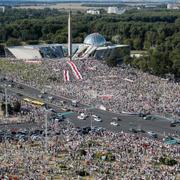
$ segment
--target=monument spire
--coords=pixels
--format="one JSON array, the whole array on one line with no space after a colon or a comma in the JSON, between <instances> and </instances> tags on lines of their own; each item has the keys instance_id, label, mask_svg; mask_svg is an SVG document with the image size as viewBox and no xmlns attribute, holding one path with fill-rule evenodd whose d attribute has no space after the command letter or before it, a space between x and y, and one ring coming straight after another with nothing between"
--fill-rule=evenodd
<instances>
[{"instance_id":1,"label":"monument spire","mask_svg":"<svg viewBox=\"0 0 180 180\"><path fill-rule=\"evenodd\" d=\"M71 10L69 11L68 24L68 55L70 59L71 61L72 59L72 38L71 25Z\"/></svg>"}]
</instances>

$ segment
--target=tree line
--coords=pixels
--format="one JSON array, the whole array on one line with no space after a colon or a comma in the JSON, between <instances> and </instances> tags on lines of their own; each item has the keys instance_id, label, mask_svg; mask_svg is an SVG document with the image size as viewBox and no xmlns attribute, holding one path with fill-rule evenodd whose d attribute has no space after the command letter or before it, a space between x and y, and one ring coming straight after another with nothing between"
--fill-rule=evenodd
<instances>
[{"instance_id":1,"label":"tree line","mask_svg":"<svg viewBox=\"0 0 180 180\"><path fill-rule=\"evenodd\" d=\"M73 33L73 43L81 43L87 35L94 32L98 32L105 36L106 39L115 43L129 44L132 50L144 50L148 51L148 56L144 56L138 59L133 60L130 61L132 65L137 67L145 71L149 71L156 74L174 73L176 77L180 75L179 55L180 51L180 11L160 9L161 10L132 10L128 11L122 15L108 15L110 14L92 15L86 14L81 12L73 13L72 19ZM67 43L67 20L68 16L67 12L63 12L53 9L35 10L37 9L13 9L9 8L4 14L0 12L0 43L6 44L8 46L25 44L52 43Z\"/></svg>"}]
</instances>

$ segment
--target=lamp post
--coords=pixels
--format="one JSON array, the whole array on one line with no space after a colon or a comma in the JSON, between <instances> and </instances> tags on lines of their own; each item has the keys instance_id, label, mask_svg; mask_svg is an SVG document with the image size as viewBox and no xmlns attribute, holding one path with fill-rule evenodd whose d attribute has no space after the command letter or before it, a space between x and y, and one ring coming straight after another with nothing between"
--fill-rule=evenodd
<instances>
[{"instance_id":1,"label":"lamp post","mask_svg":"<svg viewBox=\"0 0 180 180\"><path fill-rule=\"evenodd\" d=\"M90 109L89 110L90 122L90 126L92 131L93 124L92 119L92 113Z\"/></svg>"},{"instance_id":2,"label":"lamp post","mask_svg":"<svg viewBox=\"0 0 180 180\"><path fill-rule=\"evenodd\" d=\"M91 120L91 131L93 127L93 126L92 122L93 124L92 119L92 114L90 114L91 118L90 116Z\"/></svg>"},{"instance_id":3,"label":"lamp post","mask_svg":"<svg viewBox=\"0 0 180 180\"><path fill-rule=\"evenodd\" d=\"M48 121L47 123L48 119L48 112L50 111L46 110L45 111L45 123L44 121L45 125L45 152L49 151L48 150L48 144L47 140L48 136L47 138L47 133Z\"/></svg>"},{"instance_id":4,"label":"lamp post","mask_svg":"<svg viewBox=\"0 0 180 180\"><path fill-rule=\"evenodd\" d=\"M5 85L5 117L8 118L8 107L7 94L7 87Z\"/></svg>"}]
</instances>

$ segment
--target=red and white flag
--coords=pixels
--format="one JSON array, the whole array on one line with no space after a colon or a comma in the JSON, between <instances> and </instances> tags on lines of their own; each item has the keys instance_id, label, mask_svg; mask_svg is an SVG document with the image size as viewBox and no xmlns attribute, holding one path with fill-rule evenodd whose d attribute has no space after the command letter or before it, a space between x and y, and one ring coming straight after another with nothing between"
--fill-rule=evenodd
<instances>
[{"instance_id":1,"label":"red and white flag","mask_svg":"<svg viewBox=\"0 0 180 180\"><path fill-rule=\"evenodd\" d=\"M63 74L64 80L65 82L70 81L69 72L68 70L63 70Z\"/></svg>"},{"instance_id":2,"label":"red and white flag","mask_svg":"<svg viewBox=\"0 0 180 180\"><path fill-rule=\"evenodd\" d=\"M83 79L81 74L74 63L71 61L66 62L69 64L74 74L77 79Z\"/></svg>"}]
</instances>

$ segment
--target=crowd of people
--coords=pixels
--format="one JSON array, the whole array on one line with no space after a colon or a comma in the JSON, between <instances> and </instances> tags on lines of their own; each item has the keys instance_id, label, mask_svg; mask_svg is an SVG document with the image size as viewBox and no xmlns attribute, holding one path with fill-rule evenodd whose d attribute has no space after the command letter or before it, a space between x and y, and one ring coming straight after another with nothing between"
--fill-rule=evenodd
<instances>
[{"instance_id":1,"label":"crowd of people","mask_svg":"<svg viewBox=\"0 0 180 180\"><path fill-rule=\"evenodd\" d=\"M15 123L35 122L37 123L40 122L44 121L44 107L40 107L42 108L33 105L22 100L22 101L19 100L17 96L13 95L8 95L7 97L7 101L9 105L13 108L15 102L19 102L20 104L20 111L18 112L14 112L12 109L11 115L8 111L8 123L6 118L3 117L5 116L0 116L0 122L1 124L6 123L6 124ZM4 93L0 93L0 103L5 103L4 98ZM4 111L4 113L2 115L7 112Z\"/></svg>"},{"instance_id":2,"label":"crowd of people","mask_svg":"<svg viewBox=\"0 0 180 180\"><path fill-rule=\"evenodd\" d=\"M0 178L4 178L9 177L17 179L77 179L81 176L85 176L91 179L120 179L125 180L134 179L153 179L174 180L178 178L180 174L180 151L179 146L166 145L162 142L137 135L122 132L118 133L114 133L106 130L99 132L91 132L86 135L80 135L74 126L65 121L58 124L58 128L51 123L51 130L49 130L49 134L54 134L55 128L59 130L59 135L49 135L47 148L46 150L44 138L38 141L29 140L25 142L20 142L11 140L7 140L3 143L0 143L0 157L1 161L0 168ZM173 166L169 166L161 164L160 159L162 157L166 157L174 159L177 163ZM111 158L107 159L107 154L111 154Z\"/></svg>"},{"instance_id":3,"label":"crowd of people","mask_svg":"<svg viewBox=\"0 0 180 180\"><path fill-rule=\"evenodd\" d=\"M1 73L6 75L7 78L29 85L36 88L43 89L48 92L53 94L67 96L75 99L85 104L96 106L103 105L108 110L120 113L121 112L133 112L138 113L142 112L154 114L167 115L179 118L180 112L180 84L155 76L148 73L144 73L134 68L123 66L112 68L109 67L105 64L99 61L89 59L74 61L78 69L82 76L83 80L77 80L67 63L66 60L60 59L62 60L47 60L43 61L39 64L29 64L22 61L8 61L1 62L1 68L0 66ZM64 82L63 74L63 70L69 68L70 82Z\"/></svg>"},{"instance_id":4,"label":"crowd of people","mask_svg":"<svg viewBox=\"0 0 180 180\"><path fill-rule=\"evenodd\" d=\"M116 133L107 130L91 131L85 135L80 133L78 128L66 119L62 122L52 121L48 120L48 139L42 135L38 140L29 138L25 141L20 141L12 139L6 139L1 141L0 146L0 179L6 179L10 178L19 179L77 179L81 176L96 180L120 179L124 180L151 179L174 180L180 178L180 147L177 145L170 145L158 140L146 137L140 134L135 134L122 132ZM162 114L169 113L178 117L178 113L180 106L179 99L180 85L149 74L143 73L137 70L127 67L110 68L101 62L93 60L74 61L83 78L82 80L76 80L70 69L70 82L64 82L63 75L63 68L69 68L64 60L58 61L50 61L46 60L40 64L27 64L22 61L9 61L5 62L1 61L0 68L1 75L5 75L8 79L29 85L36 88L58 95L69 96L83 103L96 106L100 104L104 105L107 109L117 112L127 111L132 112L148 112ZM46 115L45 108L34 106L26 102L22 102L20 112L16 114L20 120L29 122L43 122ZM172 165L165 164L160 160L164 158L177 162ZM9 101L16 101L15 96L8 96ZM44 129L44 125L41 123L36 128ZM26 131L31 131L29 127L24 127ZM11 130L6 133L12 133Z\"/></svg>"}]
</instances>

